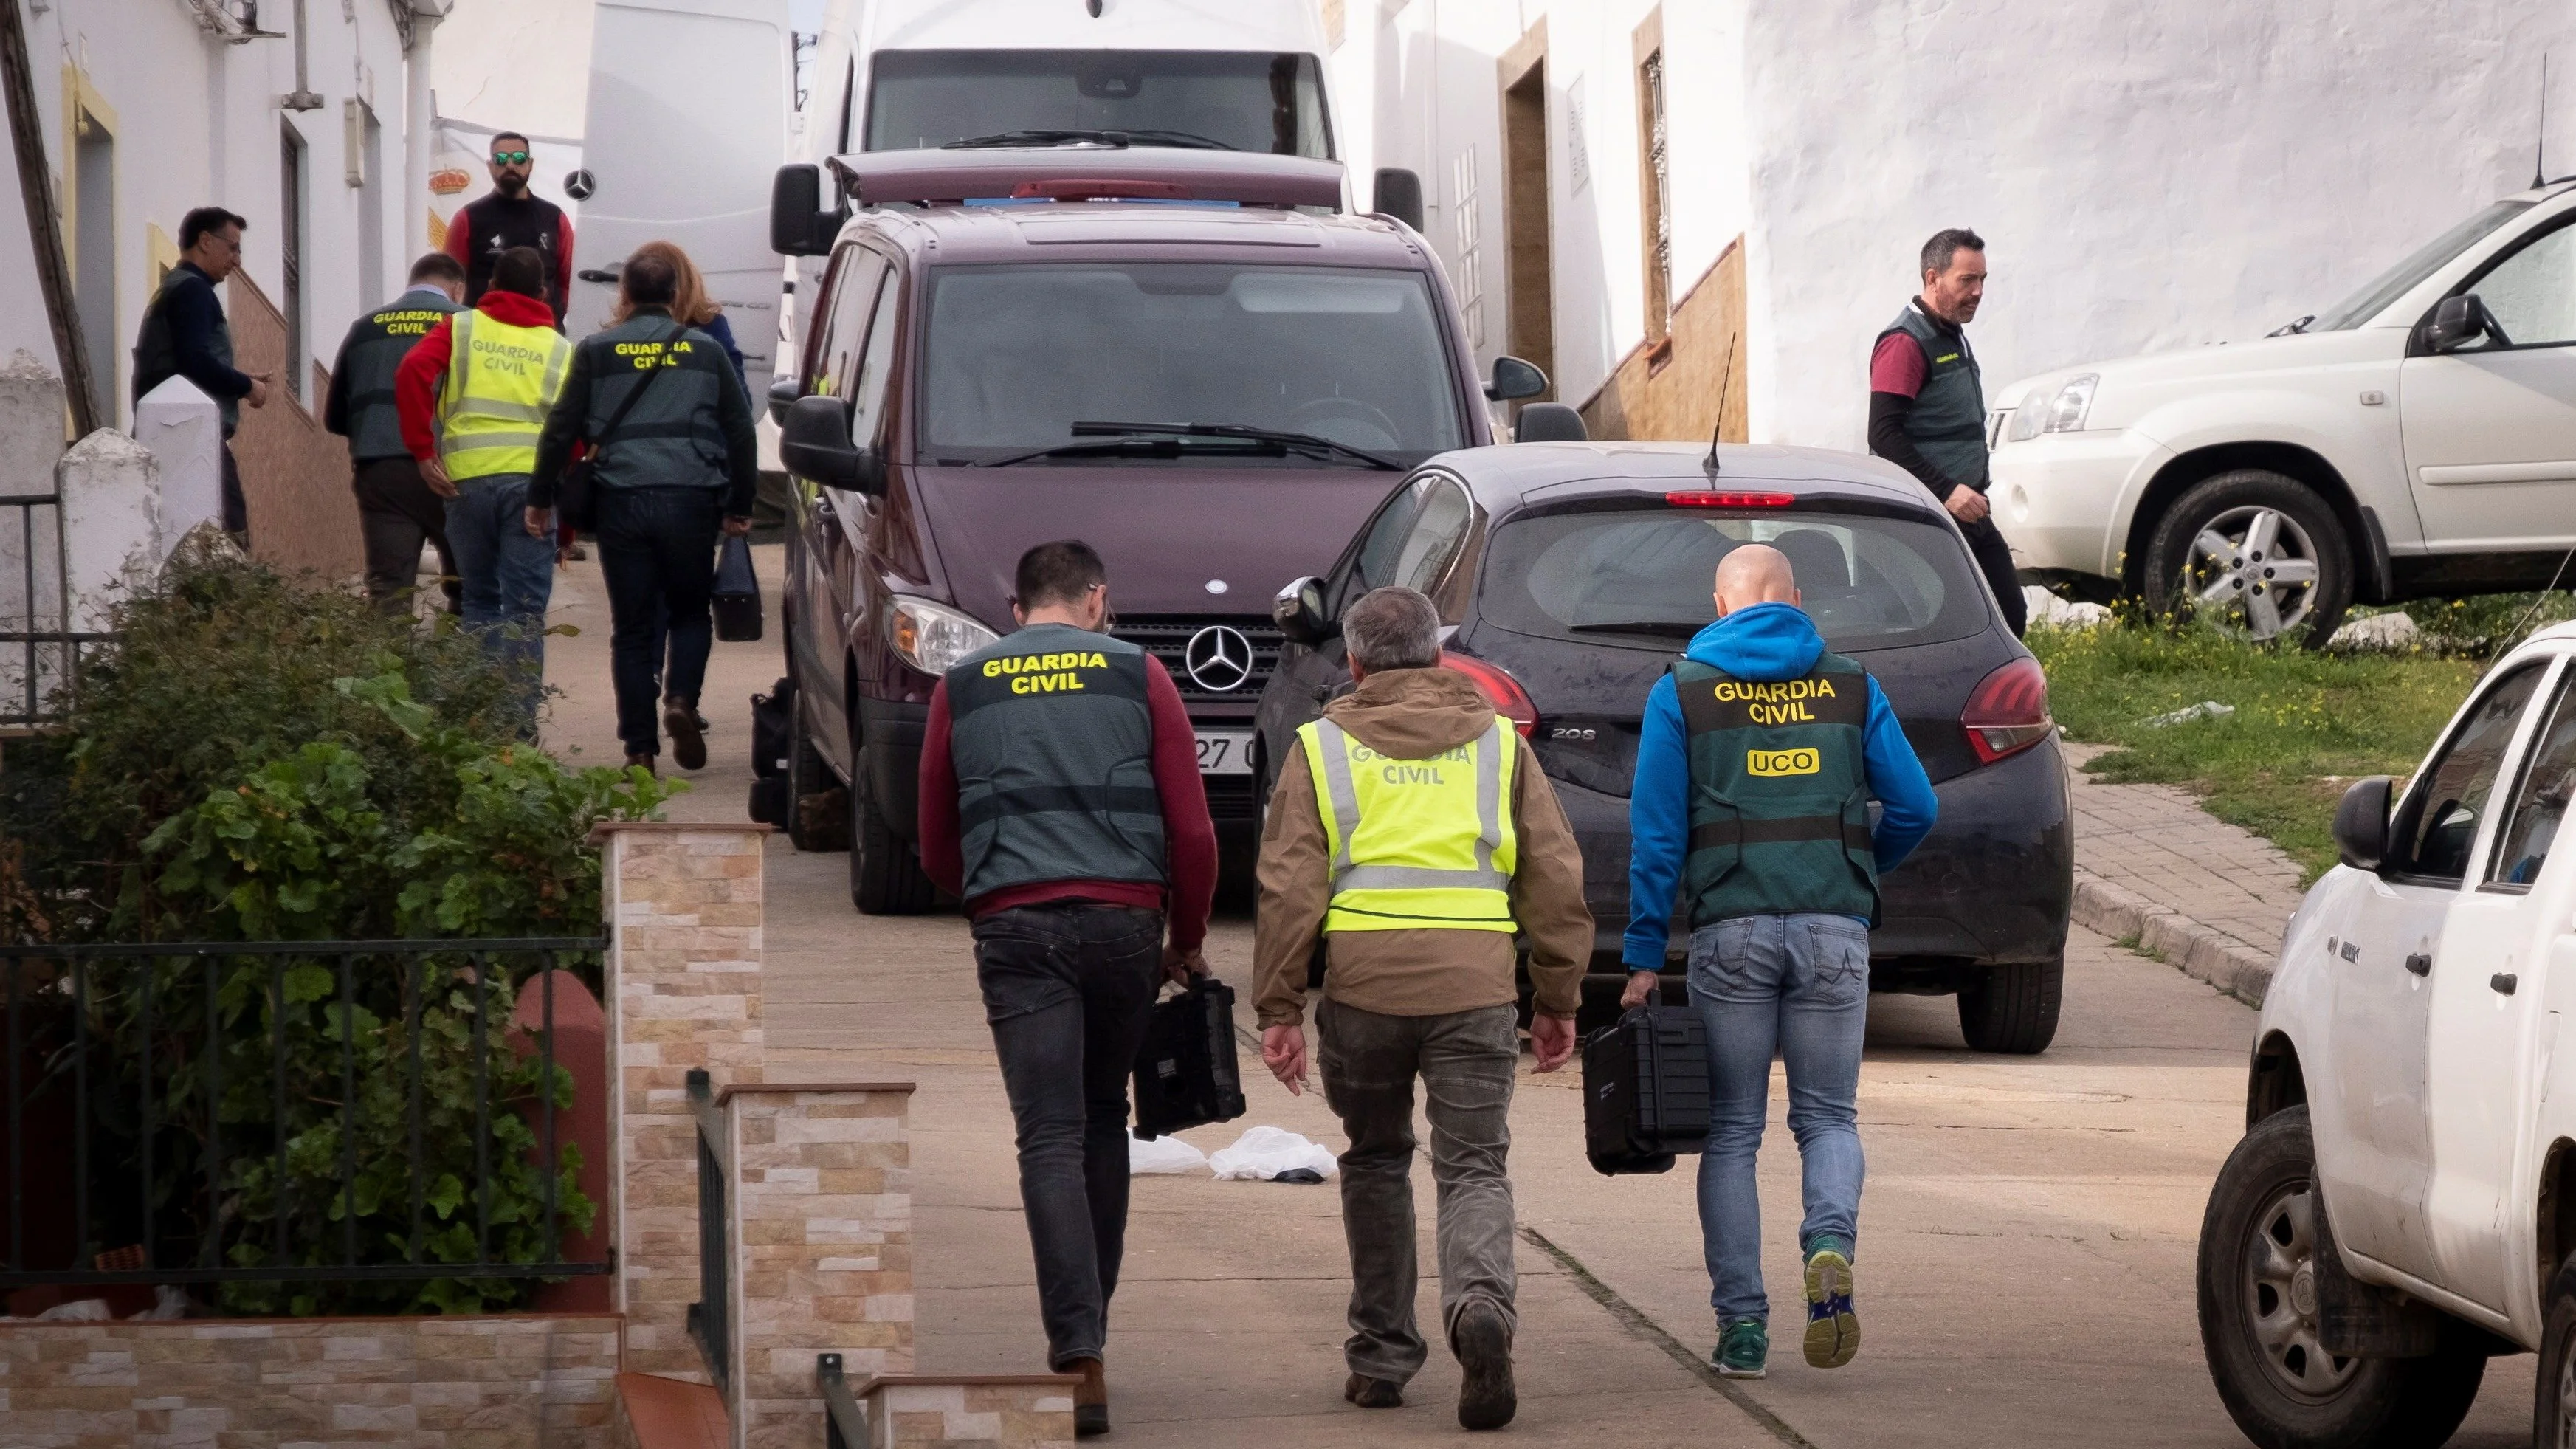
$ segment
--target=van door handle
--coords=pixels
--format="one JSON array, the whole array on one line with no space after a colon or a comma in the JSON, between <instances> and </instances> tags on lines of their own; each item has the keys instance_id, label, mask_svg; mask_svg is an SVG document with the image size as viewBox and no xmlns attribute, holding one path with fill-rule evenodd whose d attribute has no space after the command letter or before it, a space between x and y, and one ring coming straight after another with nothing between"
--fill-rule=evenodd
<instances>
[{"instance_id":1,"label":"van door handle","mask_svg":"<svg viewBox=\"0 0 2576 1449\"><path fill-rule=\"evenodd\" d=\"M2498 973L2491 977L2490 985L2493 990L2504 995L2512 995L2516 990L2518 982L2517 977L2514 973Z\"/></svg>"},{"instance_id":2,"label":"van door handle","mask_svg":"<svg viewBox=\"0 0 2576 1449\"><path fill-rule=\"evenodd\" d=\"M2431 955L2424 953L2417 953L2406 956L2404 965L2407 971L2420 977L2429 976L2432 964Z\"/></svg>"}]
</instances>

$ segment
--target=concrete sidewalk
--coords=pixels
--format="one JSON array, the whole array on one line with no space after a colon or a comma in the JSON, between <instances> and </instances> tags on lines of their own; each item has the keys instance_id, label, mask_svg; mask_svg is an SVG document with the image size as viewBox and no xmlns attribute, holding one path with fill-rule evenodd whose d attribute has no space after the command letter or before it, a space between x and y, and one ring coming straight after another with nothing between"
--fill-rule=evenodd
<instances>
[{"instance_id":1,"label":"concrete sidewalk","mask_svg":"<svg viewBox=\"0 0 2576 1449\"><path fill-rule=\"evenodd\" d=\"M2066 742L2077 835L2075 921L2115 940L2132 940L2187 972L2252 1005L2261 1005L2286 924L2303 897L2298 864L2264 839L2209 815L2190 792L2161 784L2108 784L2085 772L2083 765L2113 747Z\"/></svg>"}]
</instances>

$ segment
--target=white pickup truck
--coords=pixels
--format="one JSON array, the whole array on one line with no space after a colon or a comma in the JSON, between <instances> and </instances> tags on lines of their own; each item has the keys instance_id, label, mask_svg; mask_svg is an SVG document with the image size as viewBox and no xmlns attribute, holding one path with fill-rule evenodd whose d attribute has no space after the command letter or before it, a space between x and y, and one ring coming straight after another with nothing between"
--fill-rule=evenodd
<instances>
[{"instance_id":1,"label":"white pickup truck","mask_svg":"<svg viewBox=\"0 0 2576 1449\"><path fill-rule=\"evenodd\" d=\"M2517 647L2490 671L2401 791L2383 776L2351 786L2334 827L2343 862L2315 885L2290 923L2255 1036L2246 1135L2219 1173L2199 1242L2199 1309L2205 1353L2220 1396L2241 1428L2265 1449L2433 1446L2445 1441L2471 1406L2489 1355L2538 1350L2537 1444L2576 1446L2576 1042L2560 1054L2565 1017L2576 1009L2576 849L2552 851L2576 790L2576 625L2558 625Z\"/></svg>"},{"instance_id":2,"label":"white pickup truck","mask_svg":"<svg viewBox=\"0 0 2576 1449\"><path fill-rule=\"evenodd\" d=\"M2503 199L2465 219L2342 302L2255 340L2084 365L2023 379L1997 391L1989 429L1995 515L2023 566L2085 594L2134 593L2161 611L2184 605L2262 638L2291 633L2322 644L2350 603L2544 587L2576 541L2576 183L2563 180Z\"/></svg>"}]
</instances>

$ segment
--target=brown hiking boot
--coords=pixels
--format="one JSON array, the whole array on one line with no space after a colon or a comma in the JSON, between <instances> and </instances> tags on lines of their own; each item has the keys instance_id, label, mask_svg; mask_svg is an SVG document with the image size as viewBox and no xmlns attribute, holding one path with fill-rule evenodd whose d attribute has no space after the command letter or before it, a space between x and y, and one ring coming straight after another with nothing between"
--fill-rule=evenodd
<instances>
[{"instance_id":1,"label":"brown hiking boot","mask_svg":"<svg viewBox=\"0 0 2576 1449\"><path fill-rule=\"evenodd\" d=\"M693 701L671 697L665 699L662 720L664 730L671 738L675 762L683 769L694 771L704 768L707 756L704 738L705 721L696 711Z\"/></svg>"},{"instance_id":2,"label":"brown hiking boot","mask_svg":"<svg viewBox=\"0 0 2576 1449\"><path fill-rule=\"evenodd\" d=\"M1401 1386L1391 1381L1375 1378L1354 1372L1348 1376L1345 1387L1345 1400L1364 1409L1377 1409L1401 1407L1403 1402Z\"/></svg>"},{"instance_id":3,"label":"brown hiking boot","mask_svg":"<svg viewBox=\"0 0 2576 1449\"><path fill-rule=\"evenodd\" d=\"M1084 1358L1068 1363L1062 1371L1079 1375L1080 1380L1074 1391L1074 1423L1077 1437L1094 1437L1107 1434L1110 1430L1104 1365L1100 1358Z\"/></svg>"}]
</instances>

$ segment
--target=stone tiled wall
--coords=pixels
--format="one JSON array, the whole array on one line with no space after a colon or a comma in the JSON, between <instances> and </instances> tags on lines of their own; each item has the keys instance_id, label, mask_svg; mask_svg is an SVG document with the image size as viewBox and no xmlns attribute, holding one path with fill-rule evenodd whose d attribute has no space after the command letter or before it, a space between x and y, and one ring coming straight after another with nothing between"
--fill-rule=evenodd
<instances>
[{"instance_id":1,"label":"stone tiled wall","mask_svg":"<svg viewBox=\"0 0 2576 1449\"><path fill-rule=\"evenodd\" d=\"M735 1361L734 1443L742 1449L819 1449L823 1443L815 1365L819 1352L839 1352L854 1379L906 1373L913 1367L912 1234L907 1119L911 1082L736 1085L723 1094L736 1173L730 1207Z\"/></svg>"},{"instance_id":2,"label":"stone tiled wall","mask_svg":"<svg viewBox=\"0 0 2576 1449\"><path fill-rule=\"evenodd\" d=\"M618 1093L613 1215L621 1309L626 1319L625 1369L703 1382L704 1366L685 1329L686 1306L699 1298L695 1125L685 1090L688 1070L705 1068L717 1088L762 1081L762 839L767 827L637 823L602 826L604 907L613 937L606 977L610 1027L610 1079Z\"/></svg>"},{"instance_id":3,"label":"stone tiled wall","mask_svg":"<svg viewBox=\"0 0 2576 1449\"><path fill-rule=\"evenodd\" d=\"M965 1449L969 1446L1000 1446L1004 1449L1070 1449L1074 1442L1072 1393L1076 1380L1062 1376L927 1376L862 1385L856 1392L868 1409L877 1449Z\"/></svg>"},{"instance_id":4,"label":"stone tiled wall","mask_svg":"<svg viewBox=\"0 0 2576 1449\"><path fill-rule=\"evenodd\" d=\"M618 1329L615 1317L492 1316L394 1319L260 1320L0 1324L0 1444L13 1449L126 1449L137 1444L220 1445L224 1449L285 1449L289 1446L395 1444L415 1449L487 1449L544 1444L550 1449L611 1449Z\"/></svg>"}]
</instances>

